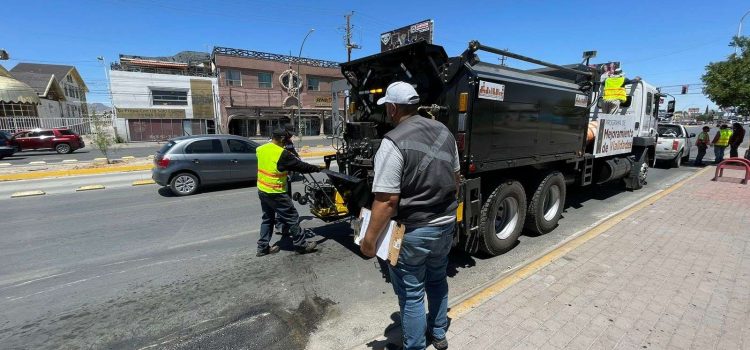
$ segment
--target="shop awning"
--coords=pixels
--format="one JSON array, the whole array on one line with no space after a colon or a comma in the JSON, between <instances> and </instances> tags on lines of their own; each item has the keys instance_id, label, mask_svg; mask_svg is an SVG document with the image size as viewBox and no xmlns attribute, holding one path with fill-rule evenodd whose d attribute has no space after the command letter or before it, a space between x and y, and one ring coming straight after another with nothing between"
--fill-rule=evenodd
<instances>
[{"instance_id":1,"label":"shop awning","mask_svg":"<svg viewBox=\"0 0 750 350\"><path fill-rule=\"evenodd\" d=\"M2 76L0 76L0 103L26 103L39 104L41 103L36 91L26 84L15 79Z\"/></svg>"}]
</instances>

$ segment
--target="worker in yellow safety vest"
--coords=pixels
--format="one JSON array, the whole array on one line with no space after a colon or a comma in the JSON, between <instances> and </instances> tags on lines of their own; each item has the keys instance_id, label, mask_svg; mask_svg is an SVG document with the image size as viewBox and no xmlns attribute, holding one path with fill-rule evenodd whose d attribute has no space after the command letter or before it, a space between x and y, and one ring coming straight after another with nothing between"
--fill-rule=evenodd
<instances>
[{"instance_id":1,"label":"worker in yellow safety vest","mask_svg":"<svg viewBox=\"0 0 750 350\"><path fill-rule=\"evenodd\" d=\"M728 145L733 132L726 124L722 124L720 130L716 133L712 142L714 147L715 161L716 164L720 163L724 158L725 151Z\"/></svg>"},{"instance_id":2,"label":"worker in yellow safety vest","mask_svg":"<svg viewBox=\"0 0 750 350\"><path fill-rule=\"evenodd\" d=\"M288 172L293 171L301 173L311 173L320 171L320 167L303 162L284 148L285 139L287 135L287 130L280 128L273 131L271 141L257 148L256 153L258 161L257 188L263 215L260 230L260 237L257 243L257 257L278 252L280 248L277 244L272 246L269 244L273 234L273 229L277 220L289 228L289 232L292 237L295 250L302 254L315 251L316 242L307 242L306 236L299 225L299 216L287 191Z\"/></svg>"},{"instance_id":3,"label":"worker in yellow safety vest","mask_svg":"<svg viewBox=\"0 0 750 350\"><path fill-rule=\"evenodd\" d=\"M603 97L602 98L606 104L605 113L614 113L621 103L627 102L627 96L625 86L641 80L639 76L632 80L625 78L621 68L616 68L613 75L607 76L604 81Z\"/></svg>"}]
</instances>

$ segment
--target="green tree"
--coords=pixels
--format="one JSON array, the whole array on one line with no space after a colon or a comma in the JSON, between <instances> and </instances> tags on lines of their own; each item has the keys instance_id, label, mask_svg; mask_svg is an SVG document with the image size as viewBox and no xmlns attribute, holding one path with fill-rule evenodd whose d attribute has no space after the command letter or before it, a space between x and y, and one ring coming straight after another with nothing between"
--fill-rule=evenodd
<instances>
[{"instance_id":1,"label":"green tree","mask_svg":"<svg viewBox=\"0 0 750 350\"><path fill-rule=\"evenodd\" d=\"M731 54L725 61L717 62L713 62L706 66L706 71L702 78L702 80L705 85L703 92L714 102L721 108L732 107L737 107L739 113L745 115L750 114L750 37L744 36L739 37L734 37L729 46L740 48L739 54Z\"/></svg>"},{"instance_id":2,"label":"green tree","mask_svg":"<svg viewBox=\"0 0 750 350\"><path fill-rule=\"evenodd\" d=\"M113 145L115 142L115 138L112 132L108 121L112 119L106 112L103 116L94 112L91 116L91 120L93 136L92 142L97 149L102 153L107 160L108 165L110 162L109 152L113 149Z\"/></svg>"}]
</instances>

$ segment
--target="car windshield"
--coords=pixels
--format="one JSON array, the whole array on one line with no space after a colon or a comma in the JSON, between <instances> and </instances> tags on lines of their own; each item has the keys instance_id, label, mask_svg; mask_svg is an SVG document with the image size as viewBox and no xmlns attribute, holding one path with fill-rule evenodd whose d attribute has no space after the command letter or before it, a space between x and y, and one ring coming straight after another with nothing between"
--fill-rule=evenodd
<instances>
[{"instance_id":1,"label":"car windshield","mask_svg":"<svg viewBox=\"0 0 750 350\"><path fill-rule=\"evenodd\" d=\"M662 125L658 127L658 135L664 137L677 137L682 136L681 128L679 126L675 125Z\"/></svg>"}]
</instances>

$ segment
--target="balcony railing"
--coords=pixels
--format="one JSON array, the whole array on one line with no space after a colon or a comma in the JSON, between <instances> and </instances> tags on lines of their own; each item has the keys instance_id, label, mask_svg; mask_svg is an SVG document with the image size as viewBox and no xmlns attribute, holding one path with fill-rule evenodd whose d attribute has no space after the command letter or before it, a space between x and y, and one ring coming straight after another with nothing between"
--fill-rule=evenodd
<instances>
[{"instance_id":1,"label":"balcony railing","mask_svg":"<svg viewBox=\"0 0 750 350\"><path fill-rule=\"evenodd\" d=\"M339 68L339 63L337 62L315 59L277 54L248 50L223 47L214 47L213 55L219 54L229 56L244 57L262 60L267 60L288 63L319 67L326 68Z\"/></svg>"},{"instance_id":2,"label":"balcony railing","mask_svg":"<svg viewBox=\"0 0 750 350\"><path fill-rule=\"evenodd\" d=\"M194 69L183 70L177 69L159 68L138 66L130 65L124 65L117 63L111 63L111 70L123 71L136 72L158 74L181 75L185 76L208 77L215 77L215 75L209 72L201 71Z\"/></svg>"}]
</instances>

